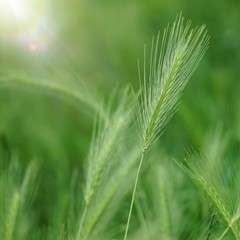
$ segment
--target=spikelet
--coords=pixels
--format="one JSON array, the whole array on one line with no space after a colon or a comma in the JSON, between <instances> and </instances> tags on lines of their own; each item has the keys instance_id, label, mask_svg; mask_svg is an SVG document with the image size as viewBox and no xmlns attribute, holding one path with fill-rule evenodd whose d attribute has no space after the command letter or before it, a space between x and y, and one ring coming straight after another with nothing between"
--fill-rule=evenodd
<instances>
[{"instance_id":1,"label":"spikelet","mask_svg":"<svg viewBox=\"0 0 240 240\"><path fill-rule=\"evenodd\" d=\"M143 149L147 149L149 145L156 141L161 134L164 128L173 115L176 108L176 105L184 89L190 78L207 49L209 42L209 37L207 34L204 25L191 30L191 23L189 20L185 25L183 17L180 14L172 26L165 29L161 41L159 33L155 41L153 37L150 58L150 68L147 72L146 47L144 51L144 69L142 75L139 67L139 74L141 89L138 118L139 135Z\"/></svg>"}]
</instances>

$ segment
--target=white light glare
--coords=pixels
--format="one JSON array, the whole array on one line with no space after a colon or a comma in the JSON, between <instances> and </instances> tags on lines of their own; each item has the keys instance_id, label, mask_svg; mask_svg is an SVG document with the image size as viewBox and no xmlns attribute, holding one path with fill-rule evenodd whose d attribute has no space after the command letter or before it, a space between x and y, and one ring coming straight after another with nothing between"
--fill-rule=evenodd
<instances>
[{"instance_id":1,"label":"white light glare","mask_svg":"<svg viewBox=\"0 0 240 240\"><path fill-rule=\"evenodd\" d=\"M16 19L18 21L24 22L25 21L29 18L29 13L26 1L22 0L0 0L0 12L4 12L4 13L9 15Z\"/></svg>"},{"instance_id":2,"label":"white light glare","mask_svg":"<svg viewBox=\"0 0 240 240\"><path fill-rule=\"evenodd\" d=\"M53 27L49 19L48 14L46 10L46 1L39 0L39 2L36 6L36 1L30 0L0 0L0 24L4 25L8 33L10 32L9 37L18 43L29 51L33 53L45 52L49 48L52 41L55 35L52 27Z\"/></svg>"}]
</instances>

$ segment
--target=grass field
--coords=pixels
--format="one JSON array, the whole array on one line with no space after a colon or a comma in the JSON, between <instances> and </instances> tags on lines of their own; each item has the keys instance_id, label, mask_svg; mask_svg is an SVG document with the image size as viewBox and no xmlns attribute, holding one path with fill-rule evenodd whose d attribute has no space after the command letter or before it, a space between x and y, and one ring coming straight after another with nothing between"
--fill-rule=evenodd
<instances>
[{"instance_id":1,"label":"grass field","mask_svg":"<svg viewBox=\"0 0 240 240\"><path fill-rule=\"evenodd\" d=\"M238 1L211 1L207 3L202 1L103 1L27 1L6 1L0 0L0 223L0 239L8 240L19 239L73 240L132 239L160 240L187 239L240 239L240 174L240 107L239 102L240 50L239 13L240 5Z\"/></svg>"}]
</instances>

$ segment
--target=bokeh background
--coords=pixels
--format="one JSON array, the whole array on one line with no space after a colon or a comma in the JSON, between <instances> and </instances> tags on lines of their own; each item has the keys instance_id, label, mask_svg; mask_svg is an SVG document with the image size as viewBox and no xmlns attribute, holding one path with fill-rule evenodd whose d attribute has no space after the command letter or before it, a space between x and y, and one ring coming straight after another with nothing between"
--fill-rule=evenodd
<instances>
[{"instance_id":1,"label":"bokeh background","mask_svg":"<svg viewBox=\"0 0 240 240\"><path fill-rule=\"evenodd\" d=\"M225 157L237 161L240 156L240 16L240 0L211 0L207 1L191 0L176 1L172 0L123 0L119 1L107 0L100 1L96 0L61 0L37 1L30 1L27 10L21 10L22 4L13 10L2 1L0 8L0 78L28 78L37 81L61 78L75 78L89 83L97 89L103 97L107 99L112 91L119 87L124 86L130 83L134 89L138 89L137 59L143 59L143 47L145 43L150 47L152 36L163 30L166 25L174 21L180 11L186 19L191 19L194 26L205 24L211 37L210 47L186 89L180 103L178 111L167 127L161 139L161 145L169 156L179 159L184 157L187 149L203 149L209 136L218 129L229 139L226 149ZM14 85L6 81L0 81L0 154L2 159L10 159L13 154L17 154L23 163L35 158L42 160L46 184L42 188L42 194L50 192L49 184L54 183L53 178L61 175L64 168L81 168L83 162L86 157L90 141L94 117L80 105L76 106L60 97L27 87ZM21 12L27 11L31 16L25 19ZM43 206L43 214L49 210Z\"/></svg>"},{"instance_id":2,"label":"bokeh background","mask_svg":"<svg viewBox=\"0 0 240 240\"><path fill-rule=\"evenodd\" d=\"M240 2L236 0L222 1L216 0L204 1L188 0L176 1L170 0L164 1L144 0L100 1L95 0L45 1L35 1L30 1L27 6L31 16L27 20L22 16L27 9L22 9L25 1L19 1L19 5L14 11L2 1L0 12L0 75L24 78L48 79L61 77L78 78L82 81L91 82L105 97L117 86L123 86L129 83L137 90L138 86L137 59L143 59L143 44L151 45L151 37L161 31L169 22L173 22L177 14L181 11L185 19L191 19L194 26L205 24L211 37L210 48L193 77L183 96L177 113L168 126L162 139L162 143L172 156L181 157L185 154L185 148L201 148L209 132L219 127L224 129L226 133L232 135L228 155L239 155L240 125L239 93L240 89ZM3 151L14 150L24 158L30 158L35 155L58 161L63 158L71 159L76 162L85 155L88 148L92 124L81 107L77 108L58 98L27 89L0 84L0 121L1 147Z\"/></svg>"}]
</instances>

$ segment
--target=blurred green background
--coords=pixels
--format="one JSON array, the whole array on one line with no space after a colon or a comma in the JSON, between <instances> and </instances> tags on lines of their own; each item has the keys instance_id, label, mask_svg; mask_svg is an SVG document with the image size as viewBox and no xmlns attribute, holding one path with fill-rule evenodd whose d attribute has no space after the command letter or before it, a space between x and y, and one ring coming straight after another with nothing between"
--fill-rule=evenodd
<instances>
[{"instance_id":1,"label":"blurred green background","mask_svg":"<svg viewBox=\"0 0 240 240\"><path fill-rule=\"evenodd\" d=\"M178 111L167 127L161 141L162 146L171 157L182 158L188 148L198 149L203 147L208 135L218 127L223 128L224 134L228 135L230 140L227 154L228 158L237 158L240 154L240 106L239 102L240 82L240 0L234 0L223 1L215 0L206 1L188 0L177 1L169 0L158 1L148 0L96 1L98 0L40 1L31 1L33 17L30 21L23 24L12 16L7 15L6 11L1 5L0 22L0 77L6 76L35 79L39 81L43 79L62 78L77 78L92 84L106 99L117 86L124 86L130 82L136 91L138 86L137 59L143 59L143 47L145 43L150 47L152 36L163 30L166 25L174 21L177 14L181 11L185 19L191 19L194 26L205 24L211 37L211 43L208 51L186 89L180 103ZM62 99L39 91L0 82L0 113L1 157L8 158L14 151L25 161L35 158L43 159L53 169L70 162L70 166L81 166L81 162L85 160L91 137L92 121L94 117L84 111L84 106L77 107Z\"/></svg>"}]
</instances>

